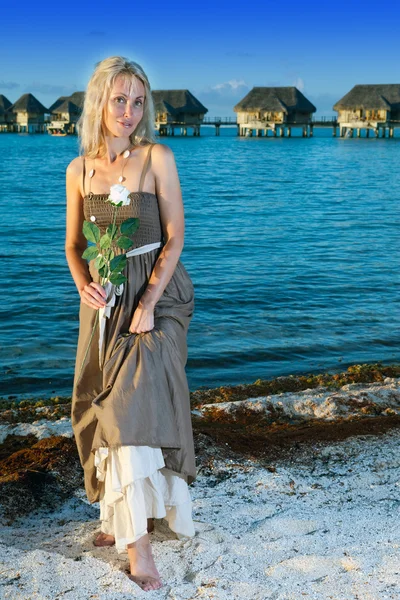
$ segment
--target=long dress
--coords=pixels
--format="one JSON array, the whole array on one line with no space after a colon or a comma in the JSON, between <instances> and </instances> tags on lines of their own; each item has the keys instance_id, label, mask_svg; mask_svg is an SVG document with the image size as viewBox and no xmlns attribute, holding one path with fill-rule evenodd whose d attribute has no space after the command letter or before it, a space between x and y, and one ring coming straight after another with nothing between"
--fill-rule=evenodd
<instances>
[{"instance_id":1,"label":"long dress","mask_svg":"<svg viewBox=\"0 0 400 600\"><path fill-rule=\"evenodd\" d=\"M127 545L147 533L147 517L165 518L179 539L195 535L191 512L191 499L188 486L196 479L196 470L189 391L185 370L187 359L187 333L194 309L194 288L189 275L179 259L172 276L154 309L154 328L150 331L132 334L128 331L134 312L145 289L164 242L157 195L141 190L151 156L151 144L143 166L138 191L130 193L130 204L119 208L116 225L131 217L139 217L140 225L132 237L135 248L161 241L161 246L128 258L123 274L127 277L121 295L117 295L109 317L105 319L104 333L100 345L103 360L99 359L99 324L89 345L97 310L81 302L79 312L79 328L72 398L72 426L84 474L85 490L90 503L100 501L101 531L115 535L117 551L122 553ZM109 194L94 194L90 192L84 195L84 217L98 226L102 235L112 220L113 207L106 200ZM100 282L99 274L92 259L89 263L89 271L93 281ZM85 190L85 159L83 181Z\"/></svg>"}]
</instances>

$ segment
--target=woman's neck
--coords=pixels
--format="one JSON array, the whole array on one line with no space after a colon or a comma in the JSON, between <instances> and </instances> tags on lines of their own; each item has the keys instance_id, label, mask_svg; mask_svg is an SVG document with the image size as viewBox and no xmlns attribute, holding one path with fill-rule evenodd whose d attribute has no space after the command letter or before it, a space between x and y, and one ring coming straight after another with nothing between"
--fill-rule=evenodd
<instances>
[{"instance_id":1,"label":"woman's neck","mask_svg":"<svg viewBox=\"0 0 400 600\"><path fill-rule=\"evenodd\" d=\"M105 136L105 150L101 157L109 165L113 164L117 160L118 156L122 155L126 150L131 148L132 146L129 138L125 138L109 136Z\"/></svg>"}]
</instances>

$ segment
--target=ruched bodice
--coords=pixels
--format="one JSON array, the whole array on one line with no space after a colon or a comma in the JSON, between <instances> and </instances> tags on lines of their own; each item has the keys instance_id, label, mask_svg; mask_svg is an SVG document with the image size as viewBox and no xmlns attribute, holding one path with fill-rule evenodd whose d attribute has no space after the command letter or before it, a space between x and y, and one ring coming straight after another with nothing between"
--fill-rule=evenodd
<instances>
[{"instance_id":1,"label":"ruched bodice","mask_svg":"<svg viewBox=\"0 0 400 600\"><path fill-rule=\"evenodd\" d=\"M139 227L134 234L130 236L134 243L130 249L136 248L151 243L161 241L164 243L157 196L149 192L140 191L129 193L130 200L130 204L126 206L122 206L118 208L116 224L118 226L125 220L129 218L139 218ZM107 202L108 194L96 194L90 193L84 197L83 207L85 220L92 222L99 227L102 236L111 222L115 208L111 203Z\"/></svg>"}]
</instances>

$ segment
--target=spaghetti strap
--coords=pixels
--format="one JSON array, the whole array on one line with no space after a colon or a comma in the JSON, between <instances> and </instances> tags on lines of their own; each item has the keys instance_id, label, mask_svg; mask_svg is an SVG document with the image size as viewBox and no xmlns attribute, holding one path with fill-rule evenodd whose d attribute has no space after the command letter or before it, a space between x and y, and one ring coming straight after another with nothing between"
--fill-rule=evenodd
<instances>
[{"instance_id":1,"label":"spaghetti strap","mask_svg":"<svg viewBox=\"0 0 400 600\"><path fill-rule=\"evenodd\" d=\"M83 193L85 197L85 178L86 168L85 161L85 157L83 157Z\"/></svg>"},{"instance_id":2,"label":"spaghetti strap","mask_svg":"<svg viewBox=\"0 0 400 600\"><path fill-rule=\"evenodd\" d=\"M138 191L142 192L142 187L145 177L150 159L152 148L155 144L151 144L146 157L142 171L139 184L139 188Z\"/></svg>"}]
</instances>

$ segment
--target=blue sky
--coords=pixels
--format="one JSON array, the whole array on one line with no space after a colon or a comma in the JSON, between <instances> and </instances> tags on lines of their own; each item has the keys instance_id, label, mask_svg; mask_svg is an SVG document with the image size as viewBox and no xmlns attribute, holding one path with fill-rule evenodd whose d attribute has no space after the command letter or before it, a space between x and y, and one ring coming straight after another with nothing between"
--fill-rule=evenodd
<instances>
[{"instance_id":1,"label":"blue sky","mask_svg":"<svg viewBox=\"0 0 400 600\"><path fill-rule=\"evenodd\" d=\"M25 92L32 92L45 106L49 106L60 96L84 89L96 62L110 55L122 55L140 63L148 74L153 89L174 88L187 88L209 109L208 116L234 116L233 107L253 86L295 85L317 106L319 115L333 115L332 105L357 83L400 83L399 55L400 1L390 0L382 4L370 1L293 2L259 1L234 3L218 1L188 2L128 2L120 0L108 1L55 3L44 0L40 3L18 4L16 11L9 1L1 13L0 60L0 91L13 102Z\"/></svg>"}]
</instances>

